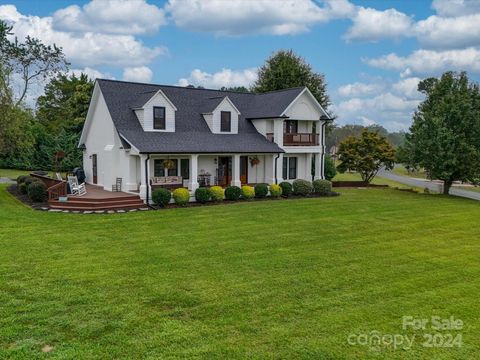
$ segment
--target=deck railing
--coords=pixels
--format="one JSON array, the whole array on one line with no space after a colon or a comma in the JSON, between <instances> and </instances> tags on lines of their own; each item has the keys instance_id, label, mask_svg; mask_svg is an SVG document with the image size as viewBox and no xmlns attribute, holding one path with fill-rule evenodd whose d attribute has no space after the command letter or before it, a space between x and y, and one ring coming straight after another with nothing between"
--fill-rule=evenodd
<instances>
[{"instance_id":1,"label":"deck railing","mask_svg":"<svg viewBox=\"0 0 480 360\"><path fill-rule=\"evenodd\" d=\"M288 146L314 146L319 145L319 143L318 138L319 140L318 134L314 133L284 133L283 145Z\"/></svg>"},{"instance_id":2,"label":"deck railing","mask_svg":"<svg viewBox=\"0 0 480 360\"><path fill-rule=\"evenodd\" d=\"M48 200L58 200L60 196L61 197L67 196L67 183L66 181L62 181L52 186L47 189L48 195Z\"/></svg>"}]
</instances>

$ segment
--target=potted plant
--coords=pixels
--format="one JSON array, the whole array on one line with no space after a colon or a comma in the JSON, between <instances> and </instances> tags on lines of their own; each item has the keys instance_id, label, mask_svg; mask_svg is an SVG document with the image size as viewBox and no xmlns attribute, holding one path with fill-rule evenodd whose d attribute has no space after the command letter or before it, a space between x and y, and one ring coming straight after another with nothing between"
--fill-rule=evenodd
<instances>
[{"instance_id":1,"label":"potted plant","mask_svg":"<svg viewBox=\"0 0 480 360\"><path fill-rule=\"evenodd\" d=\"M252 167L257 165L260 164L260 159L256 156L250 158L250 162Z\"/></svg>"},{"instance_id":2,"label":"potted plant","mask_svg":"<svg viewBox=\"0 0 480 360\"><path fill-rule=\"evenodd\" d=\"M175 165L173 161L169 159L165 159L167 160L164 160L162 164L164 168L169 169L173 169Z\"/></svg>"}]
</instances>

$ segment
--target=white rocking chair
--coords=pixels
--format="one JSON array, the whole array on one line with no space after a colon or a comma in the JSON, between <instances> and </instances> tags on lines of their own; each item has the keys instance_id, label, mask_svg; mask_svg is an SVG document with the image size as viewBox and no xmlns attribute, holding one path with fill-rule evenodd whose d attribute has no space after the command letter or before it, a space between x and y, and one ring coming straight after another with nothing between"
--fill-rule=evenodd
<instances>
[{"instance_id":1,"label":"white rocking chair","mask_svg":"<svg viewBox=\"0 0 480 360\"><path fill-rule=\"evenodd\" d=\"M72 195L81 196L86 194L87 193L85 185L85 183L79 184L76 176L68 176L68 181Z\"/></svg>"}]
</instances>

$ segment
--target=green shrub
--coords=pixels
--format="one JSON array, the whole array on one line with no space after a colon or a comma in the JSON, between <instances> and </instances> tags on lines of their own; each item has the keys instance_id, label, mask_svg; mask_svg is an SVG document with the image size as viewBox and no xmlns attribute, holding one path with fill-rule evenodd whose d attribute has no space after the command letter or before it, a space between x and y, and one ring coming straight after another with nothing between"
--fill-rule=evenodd
<instances>
[{"instance_id":1,"label":"green shrub","mask_svg":"<svg viewBox=\"0 0 480 360\"><path fill-rule=\"evenodd\" d=\"M292 195L293 189L292 184L289 184L291 183L284 181L286 182L282 182L278 185L281 187L282 191L282 195L286 197L288 197Z\"/></svg>"},{"instance_id":2,"label":"green shrub","mask_svg":"<svg viewBox=\"0 0 480 360\"><path fill-rule=\"evenodd\" d=\"M324 164L324 173L325 177L327 180L331 180L336 176L337 172L334 161L329 155L325 155Z\"/></svg>"},{"instance_id":3,"label":"green shrub","mask_svg":"<svg viewBox=\"0 0 480 360\"><path fill-rule=\"evenodd\" d=\"M197 188L195 192L195 197L196 201L203 204L209 201L211 197L211 194L208 188L200 187L201 188Z\"/></svg>"},{"instance_id":4,"label":"green shrub","mask_svg":"<svg viewBox=\"0 0 480 360\"><path fill-rule=\"evenodd\" d=\"M177 205L185 205L189 202L190 196L190 192L185 188L178 188L174 190L172 194L174 200Z\"/></svg>"},{"instance_id":5,"label":"green shrub","mask_svg":"<svg viewBox=\"0 0 480 360\"><path fill-rule=\"evenodd\" d=\"M20 184L25 182L25 180L30 176L24 175L20 175L19 177L18 175L16 182L17 180L17 185L21 185Z\"/></svg>"},{"instance_id":6,"label":"green shrub","mask_svg":"<svg viewBox=\"0 0 480 360\"><path fill-rule=\"evenodd\" d=\"M282 194L282 190L281 186L276 184L272 184L271 186L270 184L270 196L274 198L280 197Z\"/></svg>"},{"instance_id":7,"label":"green shrub","mask_svg":"<svg viewBox=\"0 0 480 360\"><path fill-rule=\"evenodd\" d=\"M332 183L330 182L331 181L318 179L318 180L313 181L312 185L313 185L314 192L317 194L323 195L327 195L331 192L332 188Z\"/></svg>"},{"instance_id":8,"label":"green shrub","mask_svg":"<svg viewBox=\"0 0 480 360\"><path fill-rule=\"evenodd\" d=\"M261 184L256 184L254 188L255 192L255 197L260 198L265 198L268 194L268 186L267 184L259 183Z\"/></svg>"},{"instance_id":9,"label":"green shrub","mask_svg":"<svg viewBox=\"0 0 480 360\"><path fill-rule=\"evenodd\" d=\"M209 189L210 191L211 197L213 201L222 201L224 198L224 190L222 187L218 186L214 186Z\"/></svg>"},{"instance_id":10,"label":"green shrub","mask_svg":"<svg viewBox=\"0 0 480 360\"><path fill-rule=\"evenodd\" d=\"M27 189L28 187L26 183L24 182L21 183L17 185L17 189L19 193L24 195L27 194Z\"/></svg>"},{"instance_id":11,"label":"green shrub","mask_svg":"<svg viewBox=\"0 0 480 360\"><path fill-rule=\"evenodd\" d=\"M228 200L236 201L240 198L241 194L241 188L237 186L230 186L225 189L225 198Z\"/></svg>"},{"instance_id":12,"label":"green shrub","mask_svg":"<svg viewBox=\"0 0 480 360\"><path fill-rule=\"evenodd\" d=\"M311 182L306 180L300 179L298 179L293 181L293 194L301 196L305 196L309 194L313 191L313 187Z\"/></svg>"},{"instance_id":13,"label":"green shrub","mask_svg":"<svg viewBox=\"0 0 480 360\"><path fill-rule=\"evenodd\" d=\"M47 188L45 184L41 181L34 181L29 185L27 186L27 190L28 196L32 201L37 202L42 202L46 201L48 196L47 192Z\"/></svg>"},{"instance_id":14,"label":"green shrub","mask_svg":"<svg viewBox=\"0 0 480 360\"><path fill-rule=\"evenodd\" d=\"M163 207L167 205L170 201L172 196L170 191L166 189L162 188L158 188L153 191L152 195L152 199L155 204Z\"/></svg>"},{"instance_id":15,"label":"green shrub","mask_svg":"<svg viewBox=\"0 0 480 360\"><path fill-rule=\"evenodd\" d=\"M39 179L34 177L28 176L24 179L24 182L28 187L31 183L36 182L43 182Z\"/></svg>"},{"instance_id":16,"label":"green shrub","mask_svg":"<svg viewBox=\"0 0 480 360\"><path fill-rule=\"evenodd\" d=\"M244 185L241 189L242 196L243 198L248 200L254 198L255 194L255 191L253 187L252 186Z\"/></svg>"}]
</instances>

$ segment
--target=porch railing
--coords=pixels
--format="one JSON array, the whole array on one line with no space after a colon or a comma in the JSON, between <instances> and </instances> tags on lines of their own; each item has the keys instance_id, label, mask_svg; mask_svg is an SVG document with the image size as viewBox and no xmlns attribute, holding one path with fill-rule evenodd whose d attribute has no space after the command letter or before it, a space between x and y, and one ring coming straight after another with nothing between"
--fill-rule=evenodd
<instances>
[{"instance_id":1,"label":"porch railing","mask_svg":"<svg viewBox=\"0 0 480 360\"><path fill-rule=\"evenodd\" d=\"M52 186L47 189L48 195L48 200L58 200L59 198L67 195L67 183L66 181L62 181Z\"/></svg>"},{"instance_id":2,"label":"porch railing","mask_svg":"<svg viewBox=\"0 0 480 360\"><path fill-rule=\"evenodd\" d=\"M290 146L314 146L319 145L319 139L318 134L314 133L284 133L283 145Z\"/></svg>"}]
</instances>

